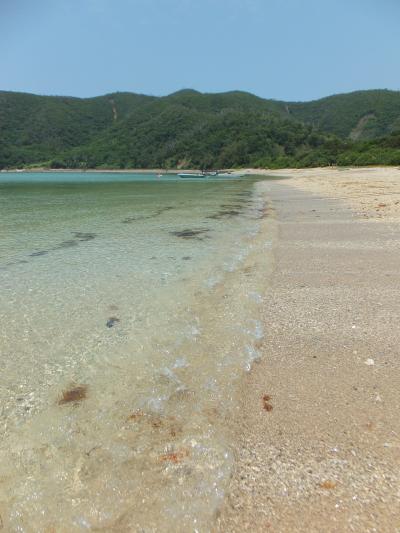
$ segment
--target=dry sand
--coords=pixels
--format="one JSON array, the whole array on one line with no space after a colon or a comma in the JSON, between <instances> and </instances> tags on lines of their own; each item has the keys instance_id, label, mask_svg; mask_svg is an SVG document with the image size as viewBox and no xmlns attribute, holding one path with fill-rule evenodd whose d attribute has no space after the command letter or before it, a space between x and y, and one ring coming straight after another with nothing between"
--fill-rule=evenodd
<instances>
[{"instance_id":1,"label":"dry sand","mask_svg":"<svg viewBox=\"0 0 400 533\"><path fill-rule=\"evenodd\" d=\"M386 220L400 217L400 169L395 167L339 168L334 167L326 168L312 169L288 169L269 171L254 169L247 170L246 173L265 175L272 175L290 178L290 186L315 194L330 198L341 200L346 206L351 206L355 214L361 215L365 218L379 219L383 218Z\"/></svg>"},{"instance_id":2,"label":"dry sand","mask_svg":"<svg viewBox=\"0 0 400 533\"><path fill-rule=\"evenodd\" d=\"M237 436L236 467L225 503L217 522L216 531L327 532L400 532L400 526L400 259L399 221L400 217L400 170L387 168L339 170L327 169L275 171L270 173L290 178L265 182L273 209L277 236L273 244L274 270L264 297L264 319L266 334L263 347L264 357L245 378L240 390L238 412L234 422Z\"/></svg>"}]
</instances>

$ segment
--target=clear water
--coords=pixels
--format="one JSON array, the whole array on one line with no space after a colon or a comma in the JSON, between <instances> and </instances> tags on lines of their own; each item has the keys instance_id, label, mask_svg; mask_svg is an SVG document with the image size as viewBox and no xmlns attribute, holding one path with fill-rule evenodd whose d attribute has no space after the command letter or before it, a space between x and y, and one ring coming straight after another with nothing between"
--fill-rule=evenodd
<instances>
[{"instance_id":1,"label":"clear water","mask_svg":"<svg viewBox=\"0 0 400 533\"><path fill-rule=\"evenodd\" d=\"M263 336L259 315L265 279L268 220L262 185L253 179L196 181L123 174L21 174L0 174L0 405L0 513L3 526L10 531L208 531L224 495L232 464L229 427L236 381L258 356L258 348Z\"/></svg>"}]
</instances>

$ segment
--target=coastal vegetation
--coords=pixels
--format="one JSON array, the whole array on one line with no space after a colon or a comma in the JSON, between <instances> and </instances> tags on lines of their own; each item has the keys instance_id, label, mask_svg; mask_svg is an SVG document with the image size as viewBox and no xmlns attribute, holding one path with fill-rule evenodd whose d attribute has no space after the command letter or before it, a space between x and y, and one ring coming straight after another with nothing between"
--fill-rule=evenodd
<instances>
[{"instance_id":1,"label":"coastal vegetation","mask_svg":"<svg viewBox=\"0 0 400 533\"><path fill-rule=\"evenodd\" d=\"M356 92L304 103L290 103L263 99L244 92L234 92L219 94L203 94L189 89L164 97L157 97L126 93L118 93L87 99L0 92L0 168L30 168L34 167L87 169L94 168L122 169L127 168L229 168L250 166L271 168L340 165L400 165L400 92L384 90Z\"/></svg>"}]
</instances>

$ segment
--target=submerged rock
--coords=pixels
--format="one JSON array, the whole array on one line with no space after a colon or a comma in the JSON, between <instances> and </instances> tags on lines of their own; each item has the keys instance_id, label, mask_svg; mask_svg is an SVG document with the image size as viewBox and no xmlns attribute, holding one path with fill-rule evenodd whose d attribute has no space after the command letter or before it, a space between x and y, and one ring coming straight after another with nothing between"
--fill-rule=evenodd
<instances>
[{"instance_id":1,"label":"submerged rock","mask_svg":"<svg viewBox=\"0 0 400 533\"><path fill-rule=\"evenodd\" d=\"M109 329L110 328L114 327L116 324L120 322L120 319L116 317L111 317L107 320L106 325Z\"/></svg>"}]
</instances>

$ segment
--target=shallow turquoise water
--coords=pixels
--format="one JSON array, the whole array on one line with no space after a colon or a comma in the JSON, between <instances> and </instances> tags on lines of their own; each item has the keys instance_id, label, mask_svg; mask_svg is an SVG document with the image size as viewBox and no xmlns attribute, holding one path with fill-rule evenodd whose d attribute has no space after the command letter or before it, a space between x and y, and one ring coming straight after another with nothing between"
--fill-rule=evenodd
<instances>
[{"instance_id":1,"label":"shallow turquoise water","mask_svg":"<svg viewBox=\"0 0 400 533\"><path fill-rule=\"evenodd\" d=\"M132 531L142 528L168 530L207 530L222 499L232 464L226 417L232 407L234 383L258 355L257 346L263 335L259 314L263 288L262 255L265 248L265 199L256 179L192 181L122 174L24 174L0 174L0 247L1 319L0 430L2 434L0 458L5 474L0 496L7 510L3 518L10 531L36 531L53 527L58 531L80 531L97 528ZM78 386L85 388L87 397L78 402L62 403L63 391Z\"/></svg>"},{"instance_id":2,"label":"shallow turquoise water","mask_svg":"<svg viewBox=\"0 0 400 533\"><path fill-rule=\"evenodd\" d=\"M159 175L147 173L142 174L138 173L112 172L69 172L1 172L0 173L0 183L13 185L20 183L25 185L31 183L69 184L74 183L78 184L89 183L120 183L143 182L177 181L178 177L176 174L169 174Z\"/></svg>"}]
</instances>

